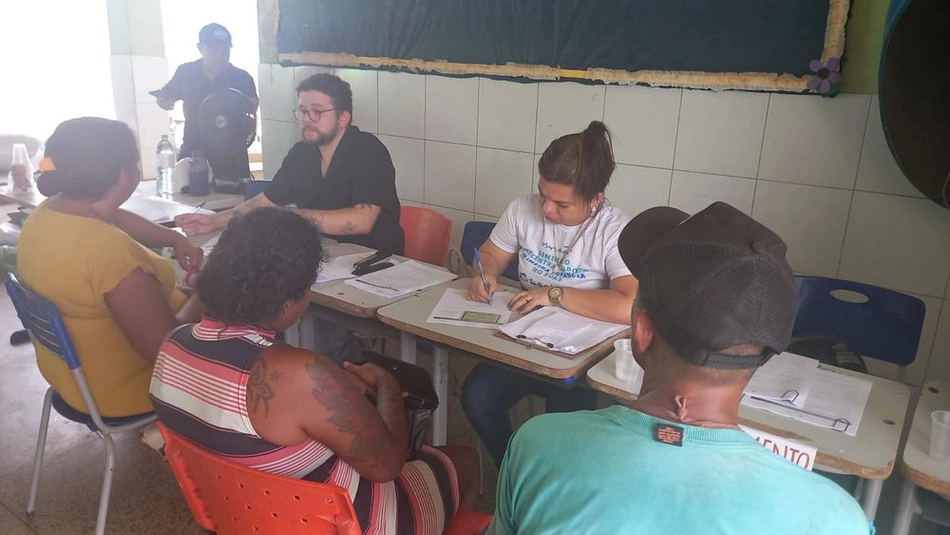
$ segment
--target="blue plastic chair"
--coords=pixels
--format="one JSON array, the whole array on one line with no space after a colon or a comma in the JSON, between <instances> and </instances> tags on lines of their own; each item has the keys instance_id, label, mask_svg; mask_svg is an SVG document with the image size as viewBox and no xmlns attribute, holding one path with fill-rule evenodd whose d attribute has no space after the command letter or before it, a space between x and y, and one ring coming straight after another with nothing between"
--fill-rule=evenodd
<instances>
[{"instance_id":1,"label":"blue plastic chair","mask_svg":"<svg viewBox=\"0 0 950 535\"><path fill-rule=\"evenodd\" d=\"M795 276L801 297L792 337L827 336L843 342L856 354L885 361L900 366L899 380L903 378L905 367L913 362L916 356L926 309L925 304L918 298L898 292L862 283L822 277ZM865 302L850 302L834 295L837 290L852 292Z\"/></svg>"},{"instance_id":2,"label":"blue plastic chair","mask_svg":"<svg viewBox=\"0 0 950 535\"><path fill-rule=\"evenodd\" d=\"M65 402L53 387L49 387L45 394L34 462L30 495L26 513L29 519L34 515L39 479L44 453L51 406L65 418L85 425L102 439L106 449L106 464L100 498L96 529L96 535L104 534L112 483L115 460L115 446L111 434L140 429L157 419L153 412L128 417L110 418L101 416L82 369L81 364L61 315L53 303L28 288L17 280L15 276L11 275L5 286L24 328L28 331L34 343L38 343L65 362L72 372L84 401L89 410L89 414L74 409Z\"/></svg>"},{"instance_id":3,"label":"blue plastic chair","mask_svg":"<svg viewBox=\"0 0 950 535\"><path fill-rule=\"evenodd\" d=\"M268 180L252 180L245 183L244 188L244 199L248 200L256 196L266 190L270 185L272 181Z\"/></svg>"},{"instance_id":4,"label":"blue plastic chair","mask_svg":"<svg viewBox=\"0 0 950 535\"><path fill-rule=\"evenodd\" d=\"M480 247L489 237L496 223L480 221L471 221L465 224L460 245L461 254L466 263L471 267L474 257L474 249ZM510 263L502 274L502 276L515 281L519 281L518 270L518 262L515 260Z\"/></svg>"}]
</instances>

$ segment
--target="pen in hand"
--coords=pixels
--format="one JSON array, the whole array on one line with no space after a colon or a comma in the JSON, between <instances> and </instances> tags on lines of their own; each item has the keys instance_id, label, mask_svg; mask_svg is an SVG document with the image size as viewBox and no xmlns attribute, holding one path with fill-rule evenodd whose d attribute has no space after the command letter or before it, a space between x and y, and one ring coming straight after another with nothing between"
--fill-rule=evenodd
<instances>
[{"instance_id":1,"label":"pen in hand","mask_svg":"<svg viewBox=\"0 0 950 535\"><path fill-rule=\"evenodd\" d=\"M206 203L208 201L203 201L196 205L194 212L190 215L194 215L198 213L203 207Z\"/></svg>"},{"instance_id":2,"label":"pen in hand","mask_svg":"<svg viewBox=\"0 0 950 535\"><path fill-rule=\"evenodd\" d=\"M474 247L474 257L477 269L478 269L481 280L482 280L484 289L489 298L488 303L490 306L492 303L490 289L487 279L485 275L484 271L480 257L478 247Z\"/></svg>"}]
</instances>

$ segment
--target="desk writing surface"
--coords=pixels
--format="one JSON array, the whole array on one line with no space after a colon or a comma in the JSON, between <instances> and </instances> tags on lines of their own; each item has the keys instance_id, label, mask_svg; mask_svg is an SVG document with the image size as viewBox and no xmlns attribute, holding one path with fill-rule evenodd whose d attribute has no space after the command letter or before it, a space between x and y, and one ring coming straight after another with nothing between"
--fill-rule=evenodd
<instances>
[{"instance_id":1,"label":"desk writing surface","mask_svg":"<svg viewBox=\"0 0 950 535\"><path fill-rule=\"evenodd\" d=\"M902 457L901 472L906 478L922 488L944 495L950 495L950 463L938 461L929 456L930 435L932 424L931 413L936 410L950 410L950 381L930 381L923 385Z\"/></svg>"},{"instance_id":2,"label":"desk writing surface","mask_svg":"<svg viewBox=\"0 0 950 535\"><path fill-rule=\"evenodd\" d=\"M886 479L892 472L910 397L910 389L904 384L891 380L820 364L821 368L867 379L873 383L869 399L856 436L851 437L841 432L825 429L769 412L740 405L740 423L787 438L813 445L819 449L816 464L869 479ZM614 361L609 356L588 371L588 381L592 387L616 398L627 400L635 399L640 387L639 380L635 384L625 383L616 378Z\"/></svg>"},{"instance_id":3,"label":"desk writing surface","mask_svg":"<svg viewBox=\"0 0 950 535\"><path fill-rule=\"evenodd\" d=\"M185 205L194 207L201 203L204 203L203 208L210 211L219 211L229 209L241 204L244 200L243 195L226 193L220 193L212 191L208 196L194 196L180 192L172 194L170 200ZM156 183L153 179L148 181L142 180L136 190L134 195L140 195L144 197L150 197L159 198L156 193Z\"/></svg>"},{"instance_id":4,"label":"desk writing surface","mask_svg":"<svg viewBox=\"0 0 950 535\"><path fill-rule=\"evenodd\" d=\"M479 356L551 378L562 379L578 375L611 350L614 339L630 335L627 330L571 358L562 357L532 346L518 343L508 338L500 336L492 329L465 327L445 324L427 323L429 315L444 293L445 288L467 288L471 279L465 278L431 288L421 293L382 308L378 312L380 321L403 331ZM511 320L516 320L519 314L513 313ZM518 288L507 288L516 292Z\"/></svg>"},{"instance_id":5,"label":"desk writing surface","mask_svg":"<svg viewBox=\"0 0 950 535\"><path fill-rule=\"evenodd\" d=\"M158 197L153 194L154 182L143 182L126 202L121 207L156 223L166 223L172 221L177 215L195 213L194 205ZM35 187L25 192L14 192L9 187L0 192L0 198L25 206L35 207L46 199ZM178 194L180 198L191 202L197 199L196 204L201 203L201 198ZM199 213L212 213L211 211L203 208ZM233 202L237 196L231 195L227 197Z\"/></svg>"},{"instance_id":6,"label":"desk writing surface","mask_svg":"<svg viewBox=\"0 0 950 535\"><path fill-rule=\"evenodd\" d=\"M380 308L413 296L413 294L391 298L384 297L347 284L343 284L343 280L336 280L317 284L312 287L309 295L311 302L339 311L352 316L364 318L376 318L377 312ZM341 242L327 246L324 253L329 257L335 257L365 252L367 257L376 252L375 250L361 245ZM406 259L394 254L394 259Z\"/></svg>"}]
</instances>

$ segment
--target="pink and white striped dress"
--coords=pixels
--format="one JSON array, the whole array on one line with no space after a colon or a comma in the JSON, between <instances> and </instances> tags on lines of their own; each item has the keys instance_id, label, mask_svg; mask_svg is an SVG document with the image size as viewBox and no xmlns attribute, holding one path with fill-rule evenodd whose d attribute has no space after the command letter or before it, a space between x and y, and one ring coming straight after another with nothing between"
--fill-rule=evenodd
<instances>
[{"instance_id":1,"label":"pink and white striped dress","mask_svg":"<svg viewBox=\"0 0 950 535\"><path fill-rule=\"evenodd\" d=\"M151 380L150 393L159 420L172 430L207 449L241 464L270 473L338 485L348 490L362 530L367 534L440 534L457 509L459 497L455 468L446 456L437 450L426 447L412 460L404 464L401 474L392 482L376 483L362 478L353 468L318 441L307 441L292 447L279 446L265 440L256 433L248 416L246 393L250 371L259 354L274 343L275 333L248 326L229 326L217 321L206 318L197 324L177 328L160 349Z\"/></svg>"}]
</instances>

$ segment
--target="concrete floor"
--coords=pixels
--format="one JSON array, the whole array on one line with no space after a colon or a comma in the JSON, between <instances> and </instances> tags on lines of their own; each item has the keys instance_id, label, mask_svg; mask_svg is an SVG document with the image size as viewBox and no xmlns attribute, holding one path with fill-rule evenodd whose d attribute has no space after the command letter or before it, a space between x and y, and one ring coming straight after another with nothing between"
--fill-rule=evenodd
<instances>
[{"instance_id":1,"label":"concrete floor","mask_svg":"<svg viewBox=\"0 0 950 535\"><path fill-rule=\"evenodd\" d=\"M9 346L8 335L21 326L7 296L0 289L0 325L5 326L0 336L0 435L0 535L49 534L64 535L90 533L94 530L104 462L104 450L99 440L83 426L67 421L53 411L35 516L26 520L25 513L42 399L47 385L37 370L31 345ZM117 437L117 461L107 527L108 534L201 534L206 533L196 525L168 467L158 455L140 442L136 432ZM453 355L449 405L449 444L477 445L477 438L462 414L457 398L461 381L475 363L474 359ZM890 533L900 479L895 473L886 483L876 524L878 534ZM494 493L497 477L493 463L486 457L483 461L483 494L479 509L488 512L494 511ZM515 422L523 421L541 405L527 400L513 411ZM919 521L915 533L933 533L933 525ZM425 356L419 356L420 365L431 365ZM397 344L387 344L388 349L399 348ZM610 402L601 398L602 405Z\"/></svg>"}]
</instances>

